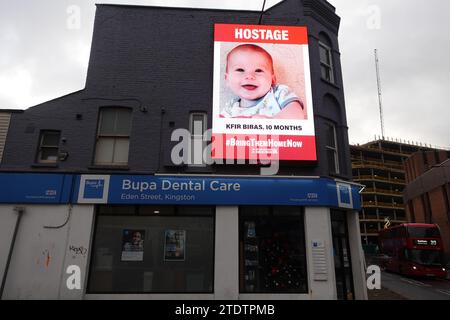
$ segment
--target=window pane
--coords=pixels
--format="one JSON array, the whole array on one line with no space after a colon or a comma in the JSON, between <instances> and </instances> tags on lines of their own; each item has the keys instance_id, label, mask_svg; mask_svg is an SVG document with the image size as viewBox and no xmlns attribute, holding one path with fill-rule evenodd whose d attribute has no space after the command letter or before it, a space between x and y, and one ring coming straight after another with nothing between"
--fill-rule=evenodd
<instances>
[{"instance_id":1,"label":"window pane","mask_svg":"<svg viewBox=\"0 0 450 320\"><path fill-rule=\"evenodd\" d=\"M99 130L99 134L104 135L113 135L115 131L116 111L115 109L101 109L100 123Z\"/></svg>"},{"instance_id":2,"label":"window pane","mask_svg":"<svg viewBox=\"0 0 450 320\"><path fill-rule=\"evenodd\" d=\"M273 207L273 215L276 216L298 216L301 212L301 208L297 207Z\"/></svg>"},{"instance_id":3,"label":"window pane","mask_svg":"<svg viewBox=\"0 0 450 320\"><path fill-rule=\"evenodd\" d=\"M95 163L98 164L111 164L113 161L113 157L114 143L115 139L113 138L99 138L97 142L96 149Z\"/></svg>"},{"instance_id":4,"label":"window pane","mask_svg":"<svg viewBox=\"0 0 450 320\"><path fill-rule=\"evenodd\" d=\"M329 171L333 173L337 173L336 160L336 154L334 150L328 149L327 150L327 156Z\"/></svg>"},{"instance_id":5,"label":"window pane","mask_svg":"<svg viewBox=\"0 0 450 320\"><path fill-rule=\"evenodd\" d=\"M115 206L111 205L102 205L98 207L98 214L109 215L134 215L136 212L136 207L134 206L129 206L119 205Z\"/></svg>"},{"instance_id":6,"label":"window pane","mask_svg":"<svg viewBox=\"0 0 450 320\"><path fill-rule=\"evenodd\" d=\"M98 216L92 256L93 263L90 272L88 291L92 293L189 293L197 292L206 293L213 292L214 248L214 226L213 209L209 207L209 215L204 217L170 216ZM129 250L128 242L134 232L139 232L141 239L138 250Z\"/></svg>"},{"instance_id":7,"label":"window pane","mask_svg":"<svg viewBox=\"0 0 450 320\"><path fill-rule=\"evenodd\" d=\"M334 126L328 125L326 138L327 138L326 142L327 146L334 148L336 147L335 132Z\"/></svg>"},{"instance_id":8,"label":"window pane","mask_svg":"<svg viewBox=\"0 0 450 320\"><path fill-rule=\"evenodd\" d=\"M196 215L204 216L211 215L211 208L207 207L199 206L191 206L187 207L178 207L177 214L178 215L185 215L198 216Z\"/></svg>"},{"instance_id":9,"label":"window pane","mask_svg":"<svg viewBox=\"0 0 450 320\"><path fill-rule=\"evenodd\" d=\"M190 160L192 165L203 165L204 163L203 158L203 154L204 148L206 144L201 136L195 136L191 141L190 156L191 156Z\"/></svg>"},{"instance_id":10,"label":"window pane","mask_svg":"<svg viewBox=\"0 0 450 320\"><path fill-rule=\"evenodd\" d=\"M332 60L331 49L326 46L320 43L319 48L319 52L321 64L321 74L322 78L332 83L334 83L333 65Z\"/></svg>"},{"instance_id":11,"label":"window pane","mask_svg":"<svg viewBox=\"0 0 450 320\"><path fill-rule=\"evenodd\" d=\"M334 76L332 68L328 68L328 76L327 80L332 83L334 83Z\"/></svg>"},{"instance_id":12,"label":"window pane","mask_svg":"<svg viewBox=\"0 0 450 320\"><path fill-rule=\"evenodd\" d=\"M192 138L190 147L189 154L190 165L195 166L205 166L203 156L203 152L206 146L206 141L203 141L203 136L205 128L206 114L202 113L192 113L190 116L190 127Z\"/></svg>"},{"instance_id":13,"label":"window pane","mask_svg":"<svg viewBox=\"0 0 450 320\"><path fill-rule=\"evenodd\" d=\"M424 250L408 249L407 252L408 259L415 263L426 266L444 267L445 263L443 257L442 252L438 250Z\"/></svg>"},{"instance_id":14,"label":"window pane","mask_svg":"<svg viewBox=\"0 0 450 320\"><path fill-rule=\"evenodd\" d=\"M60 134L62 133L59 131L41 131L38 150L37 158L37 162L46 163L56 163L58 159Z\"/></svg>"},{"instance_id":15,"label":"window pane","mask_svg":"<svg viewBox=\"0 0 450 320\"><path fill-rule=\"evenodd\" d=\"M129 149L129 139L127 138L117 138L115 142L114 153L113 162L116 164L126 164L128 163Z\"/></svg>"},{"instance_id":16,"label":"window pane","mask_svg":"<svg viewBox=\"0 0 450 320\"><path fill-rule=\"evenodd\" d=\"M52 162L56 162L58 158L58 149L56 148L41 148L41 150L39 156L39 160L41 161Z\"/></svg>"},{"instance_id":17,"label":"window pane","mask_svg":"<svg viewBox=\"0 0 450 320\"><path fill-rule=\"evenodd\" d=\"M408 227L408 232L410 237L417 238L437 237L441 236L438 228L414 227Z\"/></svg>"},{"instance_id":18,"label":"window pane","mask_svg":"<svg viewBox=\"0 0 450 320\"><path fill-rule=\"evenodd\" d=\"M330 77L330 72L329 68L323 65L321 67L321 74L322 78L329 81L331 80Z\"/></svg>"},{"instance_id":19,"label":"window pane","mask_svg":"<svg viewBox=\"0 0 450 320\"><path fill-rule=\"evenodd\" d=\"M117 114L116 125L115 134L128 136L130 135L131 125L131 115L132 113L130 109L117 109Z\"/></svg>"},{"instance_id":20,"label":"window pane","mask_svg":"<svg viewBox=\"0 0 450 320\"><path fill-rule=\"evenodd\" d=\"M204 121L205 115L203 114L193 114L192 116L193 122L198 122L196 121L202 122Z\"/></svg>"},{"instance_id":21,"label":"window pane","mask_svg":"<svg viewBox=\"0 0 450 320\"><path fill-rule=\"evenodd\" d=\"M60 134L60 132L44 132L42 135L42 141L41 146L59 146Z\"/></svg>"},{"instance_id":22,"label":"window pane","mask_svg":"<svg viewBox=\"0 0 450 320\"><path fill-rule=\"evenodd\" d=\"M240 207L240 209L239 209L241 214L246 217L257 216L269 216L270 214L271 208L267 206L261 207L257 206L253 206L251 207Z\"/></svg>"},{"instance_id":23,"label":"window pane","mask_svg":"<svg viewBox=\"0 0 450 320\"><path fill-rule=\"evenodd\" d=\"M203 136L203 132L204 124L202 120L198 121L194 121L193 130L193 135L198 136Z\"/></svg>"},{"instance_id":24,"label":"window pane","mask_svg":"<svg viewBox=\"0 0 450 320\"><path fill-rule=\"evenodd\" d=\"M205 126L206 116L205 114L201 114L197 113L199 114L191 114L191 134L197 136L203 136Z\"/></svg>"},{"instance_id":25,"label":"window pane","mask_svg":"<svg viewBox=\"0 0 450 320\"><path fill-rule=\"evenodd\" d=\"M292 208L274 207L270 209L278 215L257 215L258 207L252 213L252 207L241 207L240 212L240 266L241 274L240 286L241 292L252 293L307 293L307 285L306 252L304 231L303 214L301 208Z\"/></svg>"},{"instance_id":26,"label":"window pane","mask_svg":"<svg viewBox=\"0 0 450 320\"><path fill-rule=\"evenodd\" d=\"M177 208L173 206L139 206L139 209L138 214L140 215L161 216L172 216L176 215L176 210ZM210 210L208 213L210 214Z\"/></svg>"},{"instance_id":27,"label":"window pane","mask_svg":"<svg viewBox=\"0 0 450 320\"><path fill-rule=\"evenodd\" d=\"M330 65L329 52L330 51L326 48L322 46L319 47L320 55L320 61L327 64L328 65Z\"/></svg>"}]
</instances>

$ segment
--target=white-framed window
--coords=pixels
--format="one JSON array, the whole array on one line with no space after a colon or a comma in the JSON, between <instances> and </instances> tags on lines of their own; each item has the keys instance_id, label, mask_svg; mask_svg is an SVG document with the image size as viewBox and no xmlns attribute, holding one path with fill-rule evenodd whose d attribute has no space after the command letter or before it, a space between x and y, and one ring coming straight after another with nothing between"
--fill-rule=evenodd
<instances>
[{"instance_id":1,"label":"white-framed window","mask_svg":"<svg viewBox=\"0 0 450 320\"><path fill-rule=\"evenodd\" d=\"M206 140L204 139L204 135L207 129L207 114L203 112L194 112L190 114L190 126L191 140L189 158L189 166L206 166L203 156L204 151L206 147Z\"/></svg>"},{"instance_id":2,"label":"white-framed window","mask_svg":"<svg viewBox=\"0 0 450 320\"><path fill-rule=\"evenodd\" d=\"M107 206L97 206L96 222L91 253L91 261L87 289L87 294L212 294L214 290L214 250L215 228L215 207L205 206Z\"/></svg>"},{"instance_id":3,"label":"white-framed window","mask_svg":"<svg viewBox=\"0 0 450 320\"><path fill-rule=\"evenodd\" d=\"M320 61L321 67L321 77L327 81L331 83L335 83L334 71L333 68L332 51L331 47L326 44L322 42L319 42Z\"/></svg>"},{"instance_id":4,"label":"white-framed window","mask_svg":"<svg viewBox=\"0 0 450 320\"><path fill-rule=\"evenodd\" d=\"M338 174L340 171L339 169L338 150L336 131L336 127L332 124L329 123L325 126L327 126L326 131L326 149L329 172L334 174Z\"/></svg>"},{"instance_id":5,"label":"white-framed window","mask_svg":"<svg viewBox=\"0 0 450 320\"><path fill-rule=\"evenodd\" d=\"M52 164L57 163L58 159L59 147L61 132L54 130L44 130L40 132L39 145L37 156L37 162L45 164Z\"/></svg>"},{"instance_id":6,"label":"white-framed window","mask_svg":"<svg viewBox=\"0 0 450 320\"><path fill-rule=\"evenodd\" d=\"M112 107L102 108L101 107L100 112L97 136L95 156L94 165L127 165L128 163L131 126L131 120L132 110L128 108Z\"/></svg>"}]
</instances>

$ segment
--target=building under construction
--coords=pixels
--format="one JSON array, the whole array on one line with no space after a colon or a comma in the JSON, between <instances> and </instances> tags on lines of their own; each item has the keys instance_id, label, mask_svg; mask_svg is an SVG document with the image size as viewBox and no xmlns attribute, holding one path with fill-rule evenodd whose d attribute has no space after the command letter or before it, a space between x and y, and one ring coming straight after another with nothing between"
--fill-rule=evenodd
<instances>
[{"instance_id":1,"label":"building under construction","mask_svg":"<svg viewBox=\"0 0 450 320\"><path fill-rule=\"evenodd\" d=\"M351 151L352 171L354 181L366 186L362 193L362 209L360 213L360 227L363 246L367 252L373 252L378 242L378 231L388 225L394 225L403 223L407 220L403 196L403 190L405 187L405 171L404 164L407 158L414 153L420 151L429 151L434 149L428 146L416 145L403 142L393 141L389 141L385 139L380 139L361 145L356 145L350 146Z\"/></svg>"}]
</instances>

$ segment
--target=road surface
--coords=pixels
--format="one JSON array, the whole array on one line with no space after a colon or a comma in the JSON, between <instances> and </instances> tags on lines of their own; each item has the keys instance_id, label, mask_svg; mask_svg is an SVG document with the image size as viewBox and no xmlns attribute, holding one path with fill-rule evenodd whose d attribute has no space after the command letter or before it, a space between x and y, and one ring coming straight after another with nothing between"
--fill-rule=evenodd
<instances>
[{"instance_id":1,"label":"road surface","mask_svg":"<svg viewBox=\"0 0 450 320\"><path fill-rule=\"evenodd\" d=\"M396 274L383 271L381 274L381 285L386 288L410 300L450 300L450 281L442 279L412 278L407 277Z\"/></svg>"}]
</instances>

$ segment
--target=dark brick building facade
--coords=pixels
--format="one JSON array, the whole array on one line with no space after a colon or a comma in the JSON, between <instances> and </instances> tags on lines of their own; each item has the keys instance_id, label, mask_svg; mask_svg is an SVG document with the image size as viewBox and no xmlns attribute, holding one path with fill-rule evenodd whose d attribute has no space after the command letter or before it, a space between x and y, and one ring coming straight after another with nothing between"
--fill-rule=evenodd
<instances>
[{"instance_id":1,"label":"dark brick building facade","mask_svg":"<svg viewBox=\"0 0 450 320\"><path fill-rule=\"evenodd\" d=\"M447 257L447 261L450 261L450 159L450 151L436 150L435 151L419 152L412 155L405 163L406 181L407 184L404 191L404 197L406 208L407 218L409 222L420 223L434 223L439 225L444 243L444 247Z\"/></svg>"},{"instance_id":2,"label":"dark brick building facade","mask_svg":"<svg viewBox=\"0 0 450 320\"><path fill-rule=\"evenodd\" d=\"M189 115L192 111L207 112L209 127L211 127L211 113L213 74L213 37L214 23L258 24L260 12L242 12L215 10L199 10L168 8L148 8L133 6L98 5L86 86L82 90L28 109L21 113L12 115L11 124L1 170L41 170L40 166L35 165L36 151L40 130L61 130L63 139L60 149L69 155L65 161L61 161L51 170L68 171L94 171L93 162L99 107L118 106L132 108L133 125L131 135L129 164L124 172L184 172L188 168L174 168L170 159L171 142L170 136L174 128L189 128ZM338 41L337 36L340 19L334 14L334 8L324 1L285 1L272 8L263 15L262 22L269 25L304 25L308 27L318 159L317 163L284 163L279 174L330 176L327 164L325 131L328 122L336 126L340 171L337 176L347 180L351 179L348 135ZM329 83L321 77L319 47L321 39L330 45L333 59L334 83ZM254 170L254 167L239 168L222 166L205 170L220 173Z\"/></svg>"}]
</instances>

